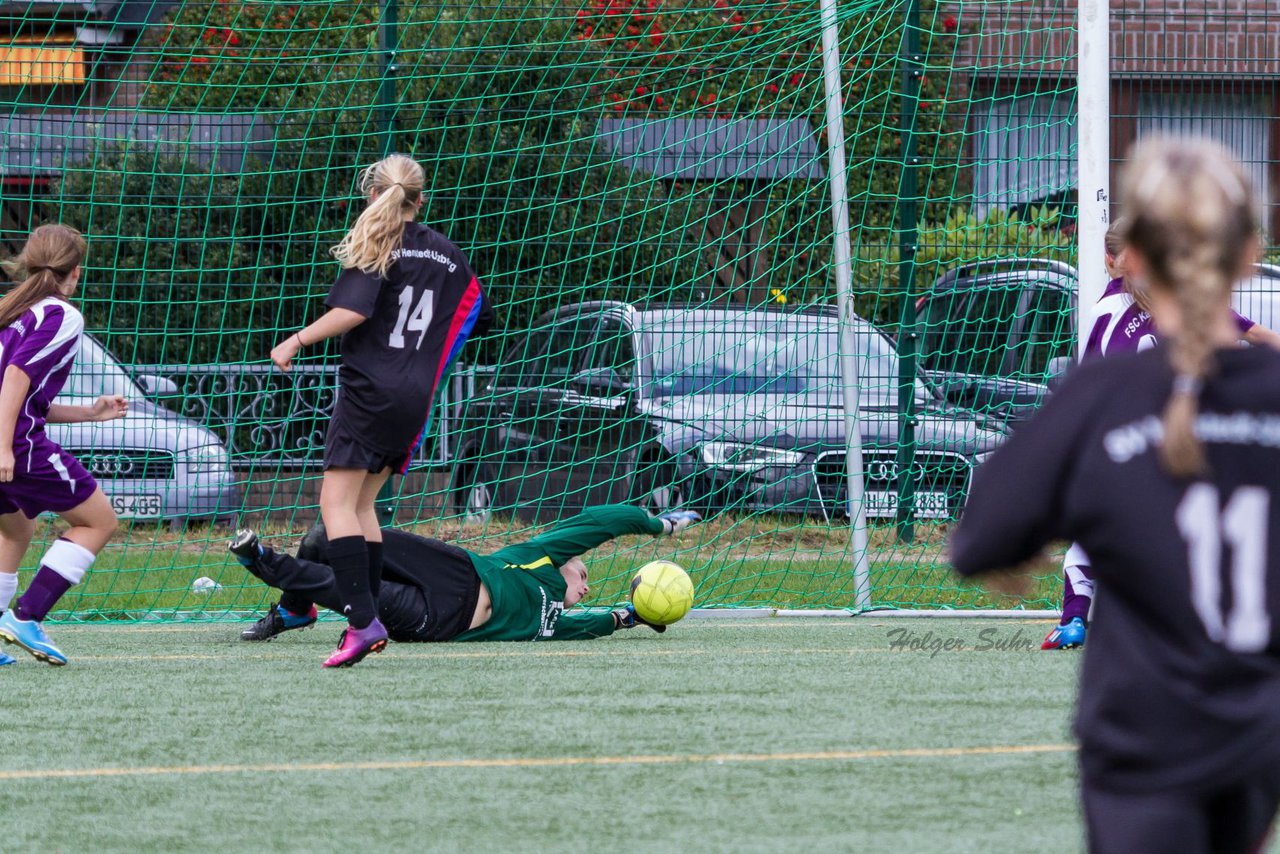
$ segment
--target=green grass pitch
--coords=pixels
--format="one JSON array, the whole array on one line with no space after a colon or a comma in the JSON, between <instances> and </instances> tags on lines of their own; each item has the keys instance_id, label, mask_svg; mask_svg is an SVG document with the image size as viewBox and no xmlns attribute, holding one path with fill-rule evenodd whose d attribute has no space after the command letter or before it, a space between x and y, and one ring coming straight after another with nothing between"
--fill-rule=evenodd
<instances>
[{"instance_id":1,"label":"green grass pitch","mask_svg":"<svg viewBox=\"0 0 1280 854\"><path fill-rule=\"evenodd\" d=\"M4 848L13 851L771 851L1075 851L1082 845L1069 724L1079 654L1034 651L1047 627L1042 621L862 619L689 619L662 636L640 629L590 643L399 645L351 670L330 672L319 667L339 632L332 623L256 646L236 640L241 624L51 626L72 664L56 670L27 659L0 670L6 734L0 755ZM905 632L922 641L916 648L894 648Z\"/></svg>"}]
</instances>

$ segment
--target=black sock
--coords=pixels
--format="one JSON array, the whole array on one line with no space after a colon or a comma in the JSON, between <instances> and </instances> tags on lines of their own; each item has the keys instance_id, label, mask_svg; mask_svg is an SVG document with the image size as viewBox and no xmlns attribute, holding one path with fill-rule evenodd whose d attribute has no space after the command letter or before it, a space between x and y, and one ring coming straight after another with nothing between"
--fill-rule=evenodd
<instances>
[{"instance_id":1,"label":"black sock","mask_svg":"<svg viewBox=\"0 0 1280 854\"><path fill-rule=\"evenodd\" d=\"M352 627L359 629L367 627L375 617L373 599L369 586L369 558L365 540L362 536L350 536L330 540L328 550L329 563L334 572L337 591L343 605L343 612Z\"/></svg>"},{"instance_id":2,"label":"black sock","mask_svg":"<svg viewBox=\"0 0 1280 854\"><path fill-rule=\"evenodd\" d=\"M369 570L369 583L371 594L376 606L380 589L380 584L382 575L383 553L383 542L366 541Z\"/></svg>"}]
</instances>

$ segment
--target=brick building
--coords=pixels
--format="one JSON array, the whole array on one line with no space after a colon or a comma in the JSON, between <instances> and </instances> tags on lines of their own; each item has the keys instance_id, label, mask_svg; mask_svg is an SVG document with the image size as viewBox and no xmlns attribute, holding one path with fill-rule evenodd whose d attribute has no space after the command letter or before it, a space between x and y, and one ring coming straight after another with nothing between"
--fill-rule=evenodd
<instances>
[{"instance_id":1,"label":"brick building","mask_svg":"<svg viewBox=\"0 0 1280 854\"><path fill-rule=\"evenodd\" d=\"M1262 200L1272 238L1280 237L1280 218L1271 211L1280 201L1280 87L1280 4L1273 0L1111 0L1111 145L1113 162L1118 163L1137 139L1156 132L1205 134L1225 143L1244 161ZM1075 141L1076 3L1071 0L1031 0L1027 2L954 4L961 28L955 70L965 80L973 104L969 118L974 189L978 211L1069 199L1075 184Z\"/></svg>"},{"instance_id":2,"label":"brick building","mask_svg":"<svg viewBox=\"0 0 1280 854\"><path fill-rule=\"evenodd\" d=\"M118 108L128 105L129 87L119 85L128 80L138 64L135 48L146 28L160 21L175 4L174 0L0 0L0 104L49 107L78 105L101 106L109 102Z\"/></svg>"},{"instance_id":3,"label":"brick building","mask_svg":"<svg viewBox=\"0 0 1280 854\"><path fill-rule=\"evenodd\" d=\"M138 59L134 49L147 28L159 21L175 3L170 0L0 0L0 250L12 252L39 217L38 204L58 175L68 147L68 130L85 126L109 107L124 111L135 104L136 89L128 81L144 75L148 58Z\"/></svg>"}]
</instances>

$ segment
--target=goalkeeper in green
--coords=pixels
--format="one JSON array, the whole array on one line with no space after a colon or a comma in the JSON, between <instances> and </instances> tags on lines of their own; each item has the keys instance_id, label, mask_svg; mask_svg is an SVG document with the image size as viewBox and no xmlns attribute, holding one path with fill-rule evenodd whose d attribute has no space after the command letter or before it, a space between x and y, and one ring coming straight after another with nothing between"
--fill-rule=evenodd
<instances>
[{"instance_id":1,"label":"goalkeeper in green","mask_svg":"<svg viewBox=\"0 0 1280 854\"><path fill-rule=\"evenodd\" d=\"M630 604L610 612L562 613L588 594L587 568L579 556L616 537L626 535L672 536L701 518L695 511L672 511L653 518L644 509L623 505L609 505L588 509L530 539L483 556L444 542L392 529L386 531L384 541L384 573L375 596L379 618L395 642L572 640L603 637L641 623ZM304 536L296 559L261 546L254 531L239 530L228 547L237 560L262 581L282 591L280 602L241 636L248 641L267 641L283 632L308 626L317 620L316 604L340 612L341 602L332 568L326 564L327 539L319 526Z\"/></svg>"}]
</instances>

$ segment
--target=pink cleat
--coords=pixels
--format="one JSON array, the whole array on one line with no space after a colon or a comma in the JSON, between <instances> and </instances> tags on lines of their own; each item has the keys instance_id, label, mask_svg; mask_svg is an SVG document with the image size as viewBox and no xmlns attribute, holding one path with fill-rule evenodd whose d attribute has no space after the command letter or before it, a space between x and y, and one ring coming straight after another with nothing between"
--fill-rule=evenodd
<instances>
[{"instance_id":1,"label":"pink cleat","mask_svg":"<svg viewBox=\"0 0 1280 854\"><path fill-rule=\"evenodd\" d=\"M338 648L324 663L323 667L351 667L371 653L380 653L386 648L388 641L388 633L376 617L369 625L361 629L349 627L342 634Z\"/></svg>"}]
</instances>

